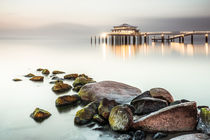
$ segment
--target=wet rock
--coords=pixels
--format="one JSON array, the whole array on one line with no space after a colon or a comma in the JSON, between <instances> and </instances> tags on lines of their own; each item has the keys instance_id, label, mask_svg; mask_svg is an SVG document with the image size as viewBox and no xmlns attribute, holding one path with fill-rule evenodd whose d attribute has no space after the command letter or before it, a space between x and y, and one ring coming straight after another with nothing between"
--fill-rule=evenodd
<instances>
[{"instance_id":1,"label":"wet rock","mask_svg":"<svg viewBox=\"0 0 210 140\"><path fill-rule=\"evenodd\" d=\"M171 140L209 140L210 138L210 137L205 134L201 133L196 133L192 134L187 134L183 135L170 139Z\"/></svg>"},{"instance_id":2,"label":"wet rock","mask_svg":"<svg viewBox=\"0 0 210 140\"><path fill-rule=\"evenodd\" d=\"M91 79L88 79L84 77L77 77L73 83L74 88L75 87L78 86L82 86L88 83L91 83L96 82Z\"/></svg>"},{"instance_id":3,"label":"wet rock","mask_svg":"<svg viewBox=\"0 0 210 140\"><path fill-rule=\"evenodd\" d=\"M120 135L120 136L115 139L117 140L132 140L132 137L129 135L127 134L124 134Z\"/></svg>"},{"instance_id":4,"label":"wet rock","mask_svg":"<svg viewBox=\"0 0 210 140\"><path fill-rule=\"evenodd\" d=\"M146 136L145 132L140 130L137 130L134 135L133 138L133 140L145 140Z\"/></svg>"},{"instance_id":5,"label":"wet rock","mask_svg":"<svg viewBox=\"0 0 210 140\"><path fill-rule=\"evenodd\" d=\"M24 76L26 77L34 77L35 75L31 73L30 73L26 75Z\"/></svg>"},{"instance_id":6,"label":"wet rock","mask_svg":"<svg viewBox=\"0 0 210 140\"><path fill-rule=\"evenodd\" d=\"M153 98L157 98L165 100L169 103L173 102L174 100L172 96L166 89L160 88L152 88L154 89L150 89L150 94Z\"/></svg>"},{"instance_id":7,"label":"wet rock","mask_svg":"<svg viewBox=\"0 0 210 140\"><path fill-rule=\"evenodd\" d=\"M75 80L78 76L78 74L74 73L76 74L69 74L64 76L64 79Z\"/></svg>"},{"instance_id":8,"label":"wet rock","mask_svg":"<svg viewBox=\"0 0 210 140\"><path fill-rule=\"evenodd\" d=\"M43 69L42 68L38 68L37 71L42 71Z\"/></svg>"},{"instance_id":9,"label":"wet rock","mask_svg":"<svg viewBox=\"0 0 210 140\"><path fill-rule=\"evenodd\" d=\"M91 121L94 115L97 114L97 110L99 105L99 102L95 101L96 102L92 102L87 105L82 109L78 111L77 111L76 115L74 119L75 124L80 125L86 124Z\"/></svg>"},{"instance_id":10,"label":"wet rock","mask_svg":"<svg viewBox=\"0 0 210 140\"><path fill-rule=\"evenodd\" d=\"M22 81L22 79L16 78L14 78L13 81L18 82L18 81Z\"/></svg>"},{"instance_id":11,"label":"wet rock","mask_svg":"<svg viewBox=\"0 0 210 140\"><path fill-rule=\"evenodd\" d=\"M61 74L65 73L65 72L57 70L55 70L51 73L56 74Z\"/></svg>"},{"instance_id":12,"label":"wet rock","mask_svg":"<svg viewBox=\"0 0 210 140\"><path fill-rule=\"evenodd\" d=\"M169 106L159 110L139 119L134 121L133 128L138 129L145 130L143 131L157 132L162 131L160 132L183 131L191 131L195 129L197 122L197 113L196 102L185 102L187 103L182 103L177 105Z\"/></svg>"},{"instance_id":13,"label":"wet rock","mask_svg":"<svg viewBox=\"0 0 210 140\"><path fill-rule=\"evenodd\" d=\"M80 101L80 97L77 95L65 95L67 96L62 96L57 98L55 104L56 102L56 106L59 107L69 105L75 105L79 103Z\"/></svg>"},{"instance_id":14,"label":"wet rock","mask_svg":"<svg viewBox=\"0 0 210 140\"><path fill-rule=\"evenodd\" d=\"M129 107L120 105L113 107L109 116L109 123L112 129L112 130L117 131L125 131L129 130L132 125L133 121L133 116L132 112Z\"/></svg>"},{"instance_id":15,"label":"wet rock","mask_svg":"<svg viewBox=\"0 0 210 140\"><path fill-rule=\"evenodd\" d=\"M47 69L43 69L42 72L42 74L46 75L50 74L50 71Z\"/></svg>"},{"instance_id":16,"label":"wet rock","mask_svg":"<svg viewBox=\"0 0 210 140\"><path fill-rule=\"evenodd\" d=\"M64 82L61 80L57 80L53 81L48 82L51 84L55 84L60 82Z\"/></svg>"},{"instance_id":17,"label":"wet rock","mask_svg":"<svg viewBox=\"0 0 210 140\"><path fill-rule=\"evenodd\" d=\"M97 122L102 125L106 123L106 122L103 117L97 114L96 113L93 117L93 121Z\"/></svg>"},{"instance_id":18,"label":"wet rock","mask_svg":"<svg viewBox=\"0 0 210 140\"><path fill-rule=\"evenodd\" d=\"M170 104L170 105L174 105L187 102L191 102L190 101L183 99L181 100L177 100L171 103Z\"/></svg>"},{"instance_id":19,"label":"wet rock","mask_svg":"<svg viewBox=\"0 0 210 140\"><path fill-rule=\"evenodd\" d=\"M52 88L53 91L57 93L65 92L70 90L72 87L71 86L60 81L61 82L56 82L54 86Z\"/></svg>"},{"instance_id":20,"label":"wet rock","mask_svg":"<svg viewBox=\"0 0 210 140\"><path fill-rule=\"evenodd\" d=\"M110 113L112 108L117 105L119 104L117 103L113 100L109 100L105 98L101 101L100 102L100 106L99 104L98 111L99 115L100 115L106 119L108 119Z\"/></svg>"},{"instance_id":21,"label":"wet rock","mask_svg":"<svg viewBox=\"0 0 210 140\"><path fill-rule=\"evenodd\" d=\"M88 84L82 87L78 93L82 99L83 100L90 102L95 100L100 101L105 98L106 98L109 100L114 100L119 103L126 103L130 102L133 98L140 94L141 94L141 90L137 88L121 83L112 81L102 81L100 82Z\"/></svg>"},{"instance_id":22,"label":"wet rock","mask_svg":"<svg viewBox=\"0 0 210 140\"><path fill-rule=\"evenodd\" d=\"M168 105L167 101L160 99L148 97L144 97L141 99L135 100L131 102L131 105L133 105L135 109L135 114L140 115L142 115L150 113L158 110L167 106L168 106Z\"/></svg>"},{"instance_id":23,"label":"wet rock","mask_svg":"<svg viewBox=\"0 0 210 140\"><path fill-rule=\"evenodd\" d=\"M32 81L43 81L44 79L44 77L42 76L35 76L30 79Z\"/></svg>"},{"instance_id":24,"label":"wet rock","mask_svg":"<svg viewBox=\"0 0 210 140\"><path fill-rule=\"evenodd\" d=\"M153 139L158 139L163 138L168 136L168 134L160 132L157 132L153 137Z\"/></svg>"},{"instance_id":25,"label":"wet rock","mask_svg":"<svg viewBox=\"0 0 210 140\"><path fill-rule=\"evenodd\" d=\"M197 130L201 131L206 134L210 135L210 109L208 108L201 108L200 113L199 122L198 120Z\"/></svg>"},{"instance_id":26,"label":"wet rock","mask_svg":"<svg viewBox=\"0 0 210 140\"><path fill-rule=\"evenodd\" d=\"M141 98L148 97L152 97L149 91L145 91L145 92L139 95L132 100L131 103L135 101L136 100L143 99Z\"/></svg>"},{"instance_id":27,"label":"wet rock","mask_svg":"<svg viewBox=\"0 0 210 140\"><path fill-rule=\"evenodd\" d=\"M36 121L41 122L46 119L50 117L51 115L48 111L38 108L36 108L32 114L30 116Z\"/></svg>"}]
</instances>

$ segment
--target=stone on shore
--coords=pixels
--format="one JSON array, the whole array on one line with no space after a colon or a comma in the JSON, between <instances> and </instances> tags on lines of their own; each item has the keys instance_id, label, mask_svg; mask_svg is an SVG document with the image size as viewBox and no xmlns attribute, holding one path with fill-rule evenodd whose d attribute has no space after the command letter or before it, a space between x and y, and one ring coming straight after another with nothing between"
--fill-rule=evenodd
<instances>
[{"instance_id":1,"label":"stone on shore","mask_svg":"<svg viewBox=\"0 0 210 140\"><path fill-rule=\"evenodd\" d=\"M64 79L75 80L78 76L78 74L74 73L76 74L69 74L64 76Z\"/></svg>"},{"instance_id":2,"label":"stone on shore","mask_svg":"<svg viewBox=\"0 0 210 140\"><path fill-rule=\"evenodd\" d=\"M26 75L24 76L26 77L34 77L35 75L31 73L30 73Z\"/></svg>"},{"instance_id":3,"label":"stone on shore","mask_svg":"<svg viewBox=\"0 0 210 140\"><path fill-rule=\"evenodd\" d=\"M86 77L77 77L73 83L74 88L75 87L78 86L82 86L86 84L96 82L94 80L85 78Z\"/></svg>"},{"instance_id":4,"label":"stone on shore","mask_svg":"<svg viewBox=\"0 0 210 140\"><path fill-rule=\"evenodd\" d=\"M100 102L100 106L99 104L98 111L99 115L100 115L106 119L108 119L110 113L112 108L118 105L118 103L117 103L113 100L109 100L105 98L101 101Z\"/></svg>"},{"instance_id":5,"label":"stone on shore","mask_svg":"<svg viewBox=\"0 0 210 140\"><path fill-rule=\"evenodd\" d=\"M210 109L208 108L201 108L200 113L199 122L198 120L197 130L201 131L206 134L209 135L210 135Z\"/></svg>"},{"instance_id":6,"label":"stone on shore","mask_svg":"<svg viewBox=\"0 0 210 140\"><path fill-rule=\"evenodd\" d=\"M201 133L195 133L193 134L187 134L183 135L170 139L171 140L209 140L210 138L208 135Z\"/></svg>"},{"instance_id":7,"label":"stone on shore","mask_svg":"<svg viewBox=\"0 0 210 140\"><path fill-rule=\"evenodd\" d=\"M142 115L150 113L156 111L165 107L169 105L168 104L167 101L160 99L148 97L144 97L141 99L135 100L131 102L131 105L133 105L135 109L135 114L140 115Z\"/></svg>"},{"instance_id":8,"label":"stone on shore","mask_svg":"<svg viewBox=\"0 0 210 140\"><path fill-rule=\"evenodd\" d=\"M35 76L30 79L32 81L43 81L44 77L42 76Z\"/></svg>"},{"instance_id":9,"label":"stone on shore","mask_svg":"<svg viewBox=\"0 0 210 140\"><path fill-rule=\"evenodd\" d=\"M160 88L154 88L150 89L150 94L153 98L157 98L165 100L169 103L173 102L174 100L172 96L166 89Z\"/></svg>"},{"instance_id":10,"label":"stone on shore","mask_svg":"<svg viewBox=\"0 0 210 140\"><path fill-rule=\"evenodd\" d=\"M49 73L51 72L47 69L43 69L42 72L42 74L47 75L51 74Z\"/></svg>"},{"instance_id":11,"label":"stone on shore","mask_svg":"<svg viewBox=\"0 0 210 140\"><path fill-rule=\"evenodd\" d=\"M80 97L79 96L75 94L76 95L67 95L59 97L56 99L56 106L59 107L70 105L75 105L80 102Z\"/></svg>"},{"instance_id":12,"label":"stone on shore","mask_svg":"<svg viewBox=\"0 0 210 140\"><path fill-rule=\"evenodd\" d=\"M105 98L106 98L109 100L114 100L119 103L126 103L130 102L133 98L141 94L141 90L137 88L127 85L126 84L113 81L102 81L100 82L87 84L81 88L78 94L80 95L81 99L89 102L94 101L100 101Z\"/></svg>"},{"instance_id":13,"label":"stone on shore","mask_svg":"<svg viewBox=\"0 0 210 140\"><path fill-rule=\"evenodd\" d=\"M52 88L53 91L57 93L65 92L70 90L72 87L68 84L66 84L61 81L57 82L56 82L54 86Z\"/></svg>"},{"instance_id":14,"label":"stone on shore","mask_svg":"<svg viewBox=\"0 0 210 140\"><path fill-rule=\"evenodd\" d=\"M169 106L159 110L139 119L134 121L133 128L136 129L140 129L145 131L154 132L160 132L158 131L164 132L168 132L188 131L192 131L195 129L197 122L197 113L196 102L185 102L187 103L182 103L177 105Z\"/></svg>"},{"instance_id":15,"label":"stone on shore","mask_svg":"<svg viewBox=\"0 0 210 140\"><path fill-rule=\"evenodd\" d=\"M99 105L99 102L95 101L96 102L92 102L87 105L82 109L78 111L77 111L76 115L74 119L75 124L80 125L82 125L86 124L92 120L94 115L97 114L97 110Z\"/></svg>"},{"instance_id":16,"label":"stone on shore","mask_svg":"<svg viewBox=\"0 0 210 140\"><path fill-rule=\"evenodd\" d=\"M57 70L55 70L51 73L56 74L61 74L65 73L65 72Z\"/></svg>"},{"instance_id":17,"label":"stone on shore","mask_svg":"<svg viewBox=\"0 0 210 140\"><path fill-rule=\"evenodd\" d=\"M38 122L42 122L44 120L50 117L51 115L48 111L38 108L37 107L31 115L30 115L34 120Z\"/></svg>"},{"instance_id":18,"label":"stone on shore","mask_svg":"<svg viewBox=\"0 0 210 140\"><path fill-rule=\"evenodd\" d=\"M132 125L133 121L133 116L132 112L128 106L125 106L120 105L113 107L109 116L109 123L112 129L112 130L117 131L125 131L129 130Z\"/></svg>"},{"instance_id":19,"label":"stone on shore","mask_svg":"<svg viewBox=\"0 0 210 140\"><path fill-rule=\"evenodd\" d=\"M22 79L16 78L14 78L13 81L18 82L18 81L22 81Z\"/></svg>"}]
</instances>

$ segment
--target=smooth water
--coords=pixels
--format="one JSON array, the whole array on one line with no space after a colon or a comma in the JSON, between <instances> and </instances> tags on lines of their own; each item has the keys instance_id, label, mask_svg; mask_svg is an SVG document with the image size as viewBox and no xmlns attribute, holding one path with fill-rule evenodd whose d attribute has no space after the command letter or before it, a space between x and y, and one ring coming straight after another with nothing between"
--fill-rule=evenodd
<instances>
[{"instance_id":1,"label":"smooth water","mask_svg":"<svg viewBox=\"0 0 210 140\"><path fill-rule=\"evenodd\" d=\"M81 107L70 108L60 112L55 106L55 101L57 97L65 94L57 95L51 91L53 85L49 84L50 76L46 77L44 82L39 83L33 82L22 76L29 73L41 75L36 69L39 68L47 68L50 70L61 70L67 73L84 73L92 77L97 81L108 80L112 80L122 82L139 88L143 91L156 87L162 87L171 92L175 99L185 99L197 101L198 105L210 105L209 101L210 81L209 75L210 69L210 51L209 44L202 43L195 43L195 45L174 43L168 44L153 43L140 45L132 45L114 46L102 44L90 44L90 40L79 40L75 41L59 40L0 40L0 53L1 75L0 88L1 86L0 100L0 140L12 139L21 140L25 139L44 140L49 139L54 140L72 140L95 139L113 139L113 136L103 132L91 130L91 128L75 126L73 121L75 113ZM51 117L41 123L37 123L29 117L36 107L45 109L52 113ZM13 78L20 78L24 81L18 82L12 81ZM66 94L75 94L72 90ZM66 82L72 84L72 82L68 81Z\"/></svg>"}]
</instances>

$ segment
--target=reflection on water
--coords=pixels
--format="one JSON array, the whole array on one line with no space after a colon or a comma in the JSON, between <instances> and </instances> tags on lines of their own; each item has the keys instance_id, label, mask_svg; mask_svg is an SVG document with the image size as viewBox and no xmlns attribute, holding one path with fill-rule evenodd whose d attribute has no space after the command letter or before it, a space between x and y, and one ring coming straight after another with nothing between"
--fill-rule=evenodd
<instances>
[{"instance_id":1,"label":"reflection on water","mask_svg":"<svg viewBox=\"0 0 210 140\"><path fill-rule=\"evenodd\" d=\"M143 44L131 45L133 44L125 45L115 45L105 44L105 43L101 45L103 48L103 56L106 57L107 55L107 53L114 53L114 55L119 57L126 58L127 58L138 55L142 55L146 56L151 55L159 55L163 56L172 55L191 56L208 56L209 54L209 45L208 43L204 44L197 44L195 45L191 44L177 43L173 42L169 44L165 43L166 44L160 43L156 43L152 42L151 44Z\"/></svg>"}]
</instances>

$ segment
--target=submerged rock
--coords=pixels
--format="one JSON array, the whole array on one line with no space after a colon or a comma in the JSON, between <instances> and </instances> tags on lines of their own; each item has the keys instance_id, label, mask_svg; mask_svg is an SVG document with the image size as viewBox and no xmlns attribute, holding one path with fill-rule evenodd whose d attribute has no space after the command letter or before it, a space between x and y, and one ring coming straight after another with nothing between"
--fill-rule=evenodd
<instances>
[{"instance_id":1,"label":"submerged rock","mask_svg":"<svg viewBox=\"0 0 210 140\"><path fill-rule=\"evenodd\" d=\"M76 74L69 74L64 76L64 79L75 80L78 76L78 74L74 73Z\"/></svg>"},{"instance_id":2,"label":"submerged rock","mask_svg":"<svg viewBox=\"0 0 210 140\"><path fill-rule=\"evenodd\" d=\"M108 119L110 113L112 108L116 106L117 105L119 104L117 103L113 100L109 100L105 98L100 102L99 108L98 106L98 111L99 115L103 116L105 119Z\"/></svg>"},{"instance_id":3,"label":"submerged rock","mask_svg":"<svg viewBox=\"0 0 210 140\"><path fill-rule=\"evenodd\" d=\"M69 91L72 87L70 85L66 84L61 81L57 82L56 82L54 86L52 88L53 91L58 93L63 92Z\"/></svg>"},{"instance_id":4,"label":"submerged rock","mask_svg":"<svg viewBox=\"0 0 210 140\"><path fill-rule=\"evenodd\" d=\"M80 102L80 97L77 95L65 95L67 96L62 96L57 98L56 101L56 106L59 107L69 105L75 105Z\"/></svg>"},{"instance_id":5,"label":"submerged rock","mask_svg":"<svg viewBox=\"0 0 210 140\"><path fill-rule=\"evenodd\" d=\"M153 139L158 139L163 138L168 136L168 134L160 132L156 132L158 133L154 134Z\"/></svg>"},{"instance_id":6,"label":"submerged rock","mask_svg":"<svg viewBox=\"0 0 210 140\"><path fill-rule=\"evenodd\" d=\"M44 77L42 76L35 76L30 79L32 81L43 81Z\"/></svg>"},{"instance_id":7,"label":"submerged rock","mask_svg":"<svg viewBox=\"0 0 210 140\"><path fill-rule=\"evenodd\" d=\"M192 134L187 134L183 135L170 139L171 140L209 140L210 138L210 137L205 134L201 133L196 133Z\"/></svg>"},{"instance_id":8,"label":"submerged rock","mask_svg":"<svg viewBox=\"0 0 210 140\"><path fill-rule=\"evenodd\" d=\"M133 116L132 112L129 107L120 105L113 107L109 116L109 123L112 129L112 130L117 131L125 131L129 130L132 125L133 121Z\"/></svg>"},{"instance_id":9,"label":"submerged rock","mask_svg":"<svg viewBox=\"0 0 210 140\"><path fill-rule=\"evenodd\" d=\"M133 140L145 140L146 136L145 132L140 130L137 130L134 135L133 138Z\"/></svg>"},{"instance_id":10,"label":"submerged rock","mask_svg":"<svg viewBox=\"0 0 210 140\"><path fill-rule=\"evenodd\" d=\"M14 78L13 81L18 82L18 81L22 81L22 79L16 78Z\"/></svg>"},{"instance_id":11,"label":"submerged rock","mask_svg":"<svg viewBox=\"0 0 210 140\"><path fill-rule=\"evenodd\" d=\"M93 121L97 122L102 125L106 123L106 122L103 117L97 114L96 113L93 117Z\"/></svg>"},{"instance_id":12,"label":"submerged rock","mask_svg":"<svg viewBox=\"0 0 210 140\"><path fill-rule=\"evenodd\" d=\"M36 121L41 122L46 119L50 117L51 115L48 111L38 108L36 108L32 114L30 116Z\"/></svg>"},{"instance_id":13,"label":"submerged rock","mask_svg":"<svg viewBox=\"0 0 210 140\"><path fill-rule=\"evenodd\" d=\"M185 102L187 103L182 103L177 105L169 106L159 110L139 119L134 121L133 128L138 129L145 130L143 131L157 132L162 131L160 132L183 131L191 131L195 129L197 122L197 113L196 102Z\"/></svg>"},{"instance_id":14,"label":"submerged rock","mask_svg":"<svg viewBox=\"0 0 210 140\"><path fill-rule=\"evenodd\" d=\"M92 120L94 115L97 114L97 109L99 105L99 102L95 101L96 102L92 102L87 105L82 109L78 111L77 111L76 115L74 119L75 124L79 125L83 125L86 124Z\"/></svg>"},{"instance_id":15,"label":"submerged rock","mask_svg":"<svg viewBox=\"0 0 210 140\"><path fill-rule=\"evenodd\" d=\"M114 100L119 103L126 103L130 102L133 98L140 94L141 94L141 90L137 88L121 83L113 81L102 81L100 82L87 84L81 88L78 94L80 95L81 99L89 102L94 101L100 101L105 98L106 98L109 100Z\"/></svg>"},{"instance_id":16,"label":"submerged rock","mask_svg":"<svg viewBox=\"0 0 210 140\"><path fill-rule=\"evenodd\" d=\"M50 74L50 71L48 69L44 69L41 71L43 72L41 73L46 75Z\"/></svg>"},{"instance_id":17,"label":"submerged rock","mask_svg":"<svg viewBox=\"0 0 210 140\"><path fill-rule=\"evenodd\" d=\"M88 83L91 83L96 82L91 79L88 79L84 77L77 77L73 83L74 88L75 87L78 86L82 86Z\"/></svg>"},{"instance_id":18,"label":"submerged rock","mask_svg":"<svg viewBox=\"0 0 210 140\"><path fill-rule=\"evenodd\" d=\"M26 77L34 77L35 75L31 73L30 73L26 75L24 76Z\"/></svg>"},{"instance_id":19,"label":"submerged rock","mask_svg":"<svg viewBox=\"0 0 210 140\"><path fill-rule=\"evenodd\" d=\"M55 70L51 73L56 74L61 74L65 73L65 72L57 70Z\"/></svg>"},{"instance_id":20,"label":"submerged rock","mask_svg":"<svg viewBox=\"0 0 210 140\"><path fill-rule=\"evenodd\" d=\"M131 102L131 105L133 105L135 109L135 114L142 115L150 113L158 110L167 106L168 106L168 105L167 101L160 99L148 97L144 97L141 99L135 100Z\"/></svg>"},{"instance_id":21,"label":"submerged rock","mask_svg":"<svg viewBox=\"0 0 210 140\"><path fill-rule=\"evenodd\" d=\"M174 100L172 96L166 89L160 88L152 88L154 89L150 89L150 94L153 98L157 98L165 100L169 103L173 102Z\"/></svg>"},{"instance_id":22,"label":"submerged rock","mask_svg":"<svg viewBox=\"0 0 210 140\"><path fill-rule=\"evenodd\" d=\"M206 134L210 135L210 109L208 108L201 108L200 113L199 122L198 120L197 130L201 131Z\"/></svg>"}]
</instances>

